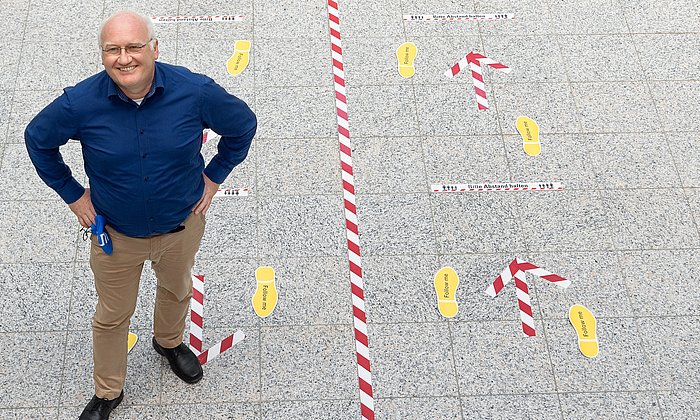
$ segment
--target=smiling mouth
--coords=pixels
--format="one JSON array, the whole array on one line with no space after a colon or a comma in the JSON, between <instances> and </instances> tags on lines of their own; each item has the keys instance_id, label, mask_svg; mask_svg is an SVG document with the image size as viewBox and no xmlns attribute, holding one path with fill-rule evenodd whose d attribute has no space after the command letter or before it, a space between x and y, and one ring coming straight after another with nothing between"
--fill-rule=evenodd
<instances>
[{"instance_id":1,"label":"smiling mouth","mask_svg":"<svg viewBox=\"0 0 700 420\"><path fill-rule=\"evenodd\" d=\"M130 66L128 67L124 67L118 69L122 72L128 72L136 68L136 66Z\"/></svg>"}]
</instances>

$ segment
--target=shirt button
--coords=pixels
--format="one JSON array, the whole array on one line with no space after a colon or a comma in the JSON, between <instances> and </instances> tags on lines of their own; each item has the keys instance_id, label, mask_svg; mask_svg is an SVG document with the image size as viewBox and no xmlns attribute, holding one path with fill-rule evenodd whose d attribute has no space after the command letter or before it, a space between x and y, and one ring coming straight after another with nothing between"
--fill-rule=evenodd
<instances>
[{"instance_id":1,"label":"shirt button","mask_svg":"<svg viewBox=\"0 0 700 420\"><path fill-rule=\"evenodd\" d=\"M145 158L143 159L147 158L147 154L145 152L143 155L142 153L142 158Z\"/></svg>"},{"instance_id":2,"label":"shirt button","mask_svg":"<svg viewBox=\"0 0 700 420\"><path fill-rule=\"evenodd\" d=\"M151 217L150 216L149 221L154 221L154 219L155 218Z\"/></svg>"},{"instance_id":3,"label":"shirt button","mask_svg":"<svg viewBox=\"0 0 700 420\"><path fill-rule=\"evenodd\" d=\"M141 128L139 131L140 134L143 134L144 132L143 128L142 130Z\"/></svg>"},{"instance_id":4,"label":"shirt button","mask_svg":"<svg viewBox=\"0 0 700 420\"><path fill-rule=\"evenodd\" d=\"M145 178L144 176L144 181L146 181L146 183L149 179L149 178L147 175Z\"/></svg>"}]
</instances>

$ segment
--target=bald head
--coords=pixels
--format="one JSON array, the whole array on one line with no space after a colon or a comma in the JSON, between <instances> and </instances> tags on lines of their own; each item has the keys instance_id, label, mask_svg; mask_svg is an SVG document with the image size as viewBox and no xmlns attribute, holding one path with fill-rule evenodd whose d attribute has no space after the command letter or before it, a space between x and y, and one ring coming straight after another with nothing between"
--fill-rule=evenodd
<instances>
[{"instance_id":1,"label":"bald head","mask_svg":"<svg viewBox=\"0 0 700 420\"><path fill-rule=\"evenodd\" d=\"M153 24L150 18L136 12L128 10L123 10L113 14L104 21L101 25L98 34L98 42L100 47L102 47L105 33L109 31L114 27L134 27L134 26L143 28L146 32L149 39L155 38Z\"/></svg>"}]
</instances>

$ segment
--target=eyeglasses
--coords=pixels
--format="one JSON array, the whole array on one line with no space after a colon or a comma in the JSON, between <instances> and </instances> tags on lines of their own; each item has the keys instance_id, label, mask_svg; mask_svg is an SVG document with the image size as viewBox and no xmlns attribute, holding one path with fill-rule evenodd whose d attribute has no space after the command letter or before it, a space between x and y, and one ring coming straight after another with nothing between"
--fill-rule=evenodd
<instances>
[{"instance_id":1,"label":"eyeglasses","mask_svg":"<svg viewBox=\"0 0 700 420\"><path fill-rule=\"evenodd\" d=\"M125 47L110 46L110 47L101 49L104 54L110 56L116 56L121 54L122 48L127 54L131 55L135 55L141 53L146 46L154 39L152 37L149 41L141 45L136 44L132 44Z\"/></svg>"}]
</instances>

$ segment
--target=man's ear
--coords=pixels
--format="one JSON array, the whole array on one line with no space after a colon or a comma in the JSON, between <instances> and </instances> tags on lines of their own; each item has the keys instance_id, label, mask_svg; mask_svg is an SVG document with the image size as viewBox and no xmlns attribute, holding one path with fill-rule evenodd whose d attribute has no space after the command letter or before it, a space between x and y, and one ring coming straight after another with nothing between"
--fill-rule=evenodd
<instances>
[{"instance_id":1,"label":"man's ear","mask_svg":"<svg viewBox=\"0 0 700 420\"><path fill-rule=\"evenodd\" d=\"M158 39L154 39L154 55L155 59L158 59L159 54L158 45Z\"/></svg>"}]
</instances>

